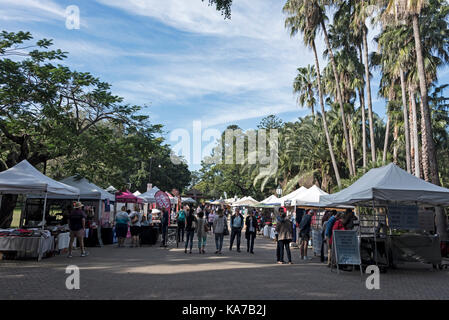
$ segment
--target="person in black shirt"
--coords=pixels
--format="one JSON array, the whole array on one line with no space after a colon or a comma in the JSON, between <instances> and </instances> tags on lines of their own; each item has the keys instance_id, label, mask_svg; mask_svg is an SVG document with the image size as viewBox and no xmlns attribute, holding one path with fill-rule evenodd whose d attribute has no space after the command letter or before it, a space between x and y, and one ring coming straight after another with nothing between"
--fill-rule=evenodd
<instances>
[{"instance_id":1,"label":"person in black shirt","mask_svg":"<svg viewBox=\"0 0 449 320\"><path fill-rule=\"evenodd\" d=\"M70 237L69 248L68 258L72 258L72 251L74 239L76 237L80 245L81 251L81 257L84 257L88 255L88 252L85 251L84 242L85 226L86 220L86 216L85 211L81 210L82 206L81 202L76 202L74 205L74 210L70 213L69 218Z\"/></svg>"}]
</instances>

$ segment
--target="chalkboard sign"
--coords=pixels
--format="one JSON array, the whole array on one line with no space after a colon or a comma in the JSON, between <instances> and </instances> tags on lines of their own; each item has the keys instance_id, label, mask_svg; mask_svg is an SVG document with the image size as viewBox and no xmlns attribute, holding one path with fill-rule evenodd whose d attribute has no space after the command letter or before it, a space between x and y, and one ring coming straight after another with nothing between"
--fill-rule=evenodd
<instances>
[{"instance_id":1,"label":"chalkboard sign","mask_svg":"<svg viewBox=\"0 0 449 320\"><path fill-rule=\"evenodd\" d=\"M360 254L359 241L357 235L357 231L347 230L334 230L333 233L332 244L334 248L336 254L336 258L337 264L348 265L361 265L361 259Z\"/></svg>"},{"instance_id":2,"label":"chalkboard sign","mask_svg":"<svg viewBox=\"0 0 449 320\"><path fill-rule=\"evenodd\" d=\"M314 229L313 227L312 232L312 241L313 251L315 255L319 255L321 254L321 250L322 240L321 233L322 231L318 229Z\"/></svg>"},{"instance_id":3,"label":"chalkboard sign","mask_svg":"<svg viewBox=\"0 0 449 320\"><path fill-rule=\"evenodd\" d=\"M389 205L387 211L389 227L394 229L411 230L420 229L419 225L418 210L418 206L399 206Z\"/></svg>"}]
</instances>

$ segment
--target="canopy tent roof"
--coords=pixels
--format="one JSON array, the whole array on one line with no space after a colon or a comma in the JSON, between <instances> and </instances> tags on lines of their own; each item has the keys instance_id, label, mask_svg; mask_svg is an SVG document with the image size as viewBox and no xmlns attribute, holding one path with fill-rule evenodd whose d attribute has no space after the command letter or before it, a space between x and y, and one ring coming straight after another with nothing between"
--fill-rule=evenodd
<instances>
[{"instance_id":1,"label":"canopy tent roof","mask_svg":"<svg viewBox=\"0 0 449 320\"><path fill-rule=\"evenodd\" d=\"M140 198L144 200L144 202L152 203L156 202L155 198L155 194L160 190L157 186L154 186L153 188L142 194L138 196Z\"/></svg>"},{"instance_id":2,"label":"canopy tent roof","mask_svg":"<svg viewBox=\"0 0 449 320\"><path fill-rule=\"evenodd\" d=\"M31 165L27 160L20 161L20 163L9 169L0 173L0 194L36 194L61 195L69 196L77 198L80 193L79 189L54 180L44 175Z\"/></svg>"},{"instance_id":3,"label":"canopy tent roof","mask_svg":"<svg viewBox=\"0 0 449 320\"><path fill-rule=\"evenodd\" d=\"M373 200L377 206L389 202L397 202L413 204L419 203L423 204L449 206L449 189L437 186L416 177L400 168L391 162L390 164L379 168L374 168L369 171L349 187L337 193L322 197L323 202L339 205L371 205Z\"/></svg>"},{"instance_id":4,"label":"canopy tent roof","mask_svg":"<svg viewBox=\"0 0 449 320\"><path fill-rule=\"evenodd\" d=\"M138 191L136 191L132 194L136 196L138 196L142 194Z\"/></svg>"},{"instance_id":5,"label":"canopy tent roof","mask_svg":"<svg viewBox=\"0 0 449 320\"><path fill-rule=\"evenodd\" d=\"M280 198L279 198L274 195L272 195L260 202L260 204L267 205L276 205L276 204L280 205L281 203Z\"/></svg>"},{"instance_id":6,"label":"canopy tent roof","mask_svg":"<svg viewBox=\"0 0 449 320\"><path fill-rule=\"evenodd\" d=\"M249 197L245 197L233 203L232 206L255 206L259 204L259 202L251 197L250 195Z\"/></svg>"},{"instance_id":7,"label":"canopy tent roof","mask_svg":"<svg viewBox=\"0 0 449 320\"><path fill-rule=\"evenodd\" d=\"M116 188L111 185L105 189L107 192L114 193L119 190L116 189Z\"/></svg>"},{"instance_id":8,"label":"canopy tent roof","mask_svg":"<svg viewBox=\"0 0 449 320\"><path fill-rule=\"evenodd\" d=\"M300 199L300 196L309 189L305 188L307 187L302 186L301 187L294 191L279 199L282 205L285 206L285 201L291 201L291 205L295 205L297 199Z\"/></svg>"},{"instance_id":9,"label":"canopy tent roof","mask_svg":"<svg viewBox=\"0 0 449 320\"><path fill-rule=\"evenodd\" d=\"M78 188L80 191L80 199L99 199L104 200L108 199L113 202L115 199L114 195L111 194L105 190L90 182L86 179L81 177L73 176L64 179L59 182L61 182L74 187Z\"/></svg>"},{"instance_id":10,"label":"canopy tent roof","mask_svg":"<svg viewBox=\"0 0 449 320\"><path fill-rule=\"evenodd\" d=\"M195 203L197 202L193 199L189 197L182 197L181 200L182 203Z\"/></svg>"},{"instance_id":11,"label":"canopy tent roof","mask_svg":"<svg viewBox=\"0 0 449 320\"><path fill-rule=\"evenodd\" d=\"M109 201L115 201L115 197L113 195L85 179L85 178L77 176L74 176L63 179L60 182L65 184L76 188L80 190L79 198L87 200L93 199L104 200L109 199ZM47 198L56 199L78 199L78 195L71 196L63 195L51 195ZM28 198L40 198L43 196L29 195L28 194Z\"/></svg>"},{"instance_id":12,"label":"canopy tent roof","mask_svg":"<svg viewBox=\"0 0 449 320\"><path fill-rule=\"evenodd\" d=\"M313 186L300 194L295 200L296 200L295 205L300 205L306 203L319 203L322 196L328 195L329 194L325 192L315 185L313 185Z\"/></svg>"},{"instance_id":13,"label":"canopy tent roof","mask_svg":"<svg viewBox=\"0 0 449 320\"><path fill-rule=\"evenodd\" d=\"M123 203L142 203L143 201L144 200L135 196L129 191L127 190L128 191L120 192L120 191L115 194L115 198L116 202Z\"/></svg>"}]
</instances>

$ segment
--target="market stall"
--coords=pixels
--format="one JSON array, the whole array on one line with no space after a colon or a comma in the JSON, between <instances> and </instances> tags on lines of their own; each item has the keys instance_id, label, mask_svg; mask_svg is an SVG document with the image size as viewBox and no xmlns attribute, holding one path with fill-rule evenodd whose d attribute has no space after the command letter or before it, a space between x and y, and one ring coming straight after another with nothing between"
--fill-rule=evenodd
<instances>
[{"instance_id":1,"label":"market stall","mask_svg":"<svg viewBox=\"0 0 449 320\"><path fill-rule=\"evenodd\" d=\"M42 259L43 255L54 250L55 244L54 237L49 230L45 230L46 223L47 201L49 196L56 196L79 197L80 191L76 188L54 180L42 174L27 161L24 160L12 168L0 173L0 194L21 194L25 195L30 194L42 196L44 200L43 207L39 218L40 222L36 223L37 228L27 229L14 229L0 230L0 252L16 252L18 257L32 257Z\"/></svg>"},{"instance_id":2,"label":"market stall","mask_svg":"<svg viewBox=\"0 0 449 320\"><path fill-rule=\"evenodd\" d=\"M50 224L55 225L66 225L68 222L68 216L72 206L72 202L78 200L82 202L84 206L84 210L87 216L85 236L86 234L85 246L96 246L102 244L102 228L112 228L111 213L112 204L116 198L111 194L80 176L71 176L60 181L60 182L76 188L80 190L79 196L53 195L47 197L47 210L50 210L47 216L51 218ZM29 221L29 215L37 209L42 201L42 197L35 195L28 195L23 220L27 225ZM58 221L58 216L62 217Z\"/></svg>"},{"instance_id":3,"label":"market stall","mask_svg":"<svg viewBox=\"0 0 449 320\"><path fill-rule=\"evenodd\" d=\"M420 179L410 174L393 164L378 168L372 169L349 187L333 195L324 196L324 201L337 205L357 205L360 222L359 235L362 259L366 264L373 263L382 263L386 266L395 266L406 261L412 261L428 263L436 266L441 264L440 239L434 228L435 207L449 206L449 189L440 187Z\"/></svg>"}]
</instances>

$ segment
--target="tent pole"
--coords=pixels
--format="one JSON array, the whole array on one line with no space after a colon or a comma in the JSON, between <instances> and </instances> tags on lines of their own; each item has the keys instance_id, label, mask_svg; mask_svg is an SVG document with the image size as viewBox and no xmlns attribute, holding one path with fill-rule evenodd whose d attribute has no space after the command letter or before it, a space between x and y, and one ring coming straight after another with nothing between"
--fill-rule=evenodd
<instances>
[{"instance_id":1,"label":"tent pole","mask_svg":"<svg viewBox=\"0 0 449 320\"><path fill-rule=\"evenodd\" d=\"M373 223L374 237L374 258L376 266L378 265L377 256L377 250L376 233L376 228L374 223ZM375 215L375 211L374 198L372 201L373 213L373 218ZM374 222L374 218L373 221ZM377 218L376 219L377 221Z\"/></svg>"},{"instance_id":2,"label":"tent pole","mask_svg":"<svg viewBox=\"0 0 449 320\"><path fill-rule=\"evenodd\" d=\"M97 232L100 246L103 246L103 244L101 236L101 219L103 211L103 202L101 198L101 196L99 200L98 213L98 218L97 223L98 221Z\"/></svg>"},{"instance_id":3,"label":"tent pole","mask_svg":"<svg viewBox=\"0 0 449 320\"><path fill-rule=\"evenodd\" d=\"M44 229L45 221L46 206L47 202L47 198L48 192L45 193L44 203L43 210L42 225L42 229Z\"/></svg>"}]
</instances>

